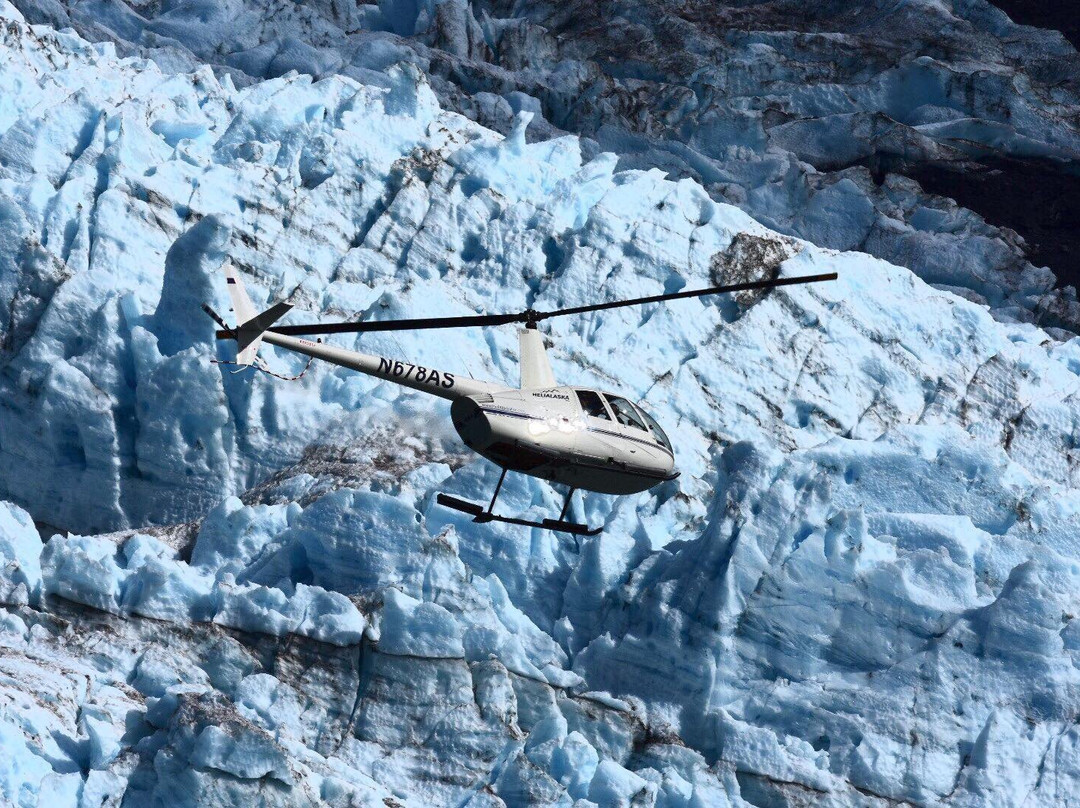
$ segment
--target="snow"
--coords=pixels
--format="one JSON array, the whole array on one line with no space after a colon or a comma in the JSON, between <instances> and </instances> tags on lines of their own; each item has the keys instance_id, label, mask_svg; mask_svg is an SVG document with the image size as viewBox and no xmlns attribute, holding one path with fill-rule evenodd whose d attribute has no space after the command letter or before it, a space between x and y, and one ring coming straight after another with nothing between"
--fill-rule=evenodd
<instances>
[{"instance_id":1,"label":"snow","mask_svg":"<svg viewBox=\"0 0 1080 808\"><path fill-rule=\"evenodd\" d=\"M688 180L670 181L658 170L618 171L613 155L590 156L573 137L528 143L526 112L506 139L440 107L423 74L410 64L390 69L384 86L290 74L239 87L207 70L177 75L66 33L27 26L5 5L0 80L19 90L0 97L0 231L21 250L1 252L0 285L15 302L2 316L0 476L8 499L0 508L0 794L14 805L153 803L305 805L705 805L951 803L962 805L1066 804L1080 781L1076 723L1080 509L1074 460L1080 340L1062 342L1031 324L1002 322L986 309L877 259L778 235ZM240 268L258 302L292 294L299 320L547 308L778 273L840 272L838 282L736 299L704 299L552 322L550 352L557 379L621 391L643 401L672 435L682 477L634 498L587 496L571 512L605 531L588 539L471 520L436 504L438 490L477 500L492 488L498 471L462 450L438 402L318 364L292 385L210 364L220 355L199 302L228 312L218 269L227 258ZM517 334L511 330L335 337L336 341L512 382ZM806 209L804 227L857 247L871 215L855 184L840 182ZM513 474L499 498L507 513L548 516L562 500L548 484ZM441 8L379 7L407 30ZM270 364L296 373L299 359L267 351ZM298 46L246 58L308 58ZM946 226L929 207L915 219L930 229Z\"/></svg>"},{"instance_id":2,"label":"snow","mask_svg":"<svg viewBox=\"0 0 1080 808\"><path fill-rule=\"evenodd\" d=\"M48 581L44 592L115 614L135 614L162 620L208 620L233 628L277 635L296 634L339 645L354 645L363 634L367 623L346 596L297 582L290 595L277 588L237 582L233 573L193 566L176 559L176 551L152 537L136 534L119 547L107 537L56 537L46 544L40 560Z\"/></svg>"}]
</instances>

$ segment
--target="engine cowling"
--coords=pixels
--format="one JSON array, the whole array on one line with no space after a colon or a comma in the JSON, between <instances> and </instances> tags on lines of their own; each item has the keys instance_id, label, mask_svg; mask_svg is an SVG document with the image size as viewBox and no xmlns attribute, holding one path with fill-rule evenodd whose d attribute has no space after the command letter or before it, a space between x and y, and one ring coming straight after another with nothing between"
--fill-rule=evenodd
<instances>
[{"instance_id":1,"label":"engine cowling","mask_svg":"<svg viewBox=\"0 0 1080 808\"><path fill-rule=\"evenodd\" d=\"M454 401L451 408L451 418L455 428L465 445L484 456L494 437L489 416L483 412L482 404L492 402L492 396L485 394L476 396L461 398Z\"/></svg>"}]
</instances>

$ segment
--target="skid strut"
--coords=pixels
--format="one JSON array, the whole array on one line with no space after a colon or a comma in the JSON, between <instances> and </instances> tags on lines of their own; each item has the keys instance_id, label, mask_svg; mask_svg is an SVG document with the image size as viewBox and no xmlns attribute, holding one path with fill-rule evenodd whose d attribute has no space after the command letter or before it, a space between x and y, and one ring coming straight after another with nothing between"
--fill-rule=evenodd
<instances>
[{"instance_id":1,"label":"skid strut","mask_svg":"<svg viewBox=\"0 0 1080 808\"><path fill-rule=\"evenodd\" d=\"M564 518L569 508L573 494L577 490L571 486L567 494L558 519L561 522Z\"/></svg>"},{"instance_id":2,"label":"skid strut","mask_svg":"<svg viewBox=\"0 0 1080 808\"><path fill-rule=\"evenodd\" d=\"M602 527L590 529L587 525L564 521L572 496L576 489L572 488L568 492L558 519L545 519L538 521L502 516L494 513L494 508L507 472L504 467L487 509L478 504L457 498L447 494L440 493L436 496L438 504L473 516L473 521L479 523L494 521L510 524L548 529L559 532L565 532L577 535L593 536L601 533Z\"/></svg>"},{"instance_id":3,"label":"skid strut","mask_svg":"<svg viewBox=\"0 0 1080 808\"><path fill-rule=\"evenodd\" d=\"M505 479L507 473L507 469L503 468L498 482L487 510L487 515L492 515L495 504L502 485Z\"/></svg>"}]
</instances>

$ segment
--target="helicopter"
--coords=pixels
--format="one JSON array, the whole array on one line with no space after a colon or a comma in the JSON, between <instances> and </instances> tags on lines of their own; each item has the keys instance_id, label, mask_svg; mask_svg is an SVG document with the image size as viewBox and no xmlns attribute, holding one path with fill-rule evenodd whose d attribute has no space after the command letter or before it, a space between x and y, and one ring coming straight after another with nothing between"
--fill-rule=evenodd
<instances>
[{"instance_id":1,"label":"helicopter","mask_svg":"<svg viewBox=\"0 0 1080 808\"><path fill-rule=\"evenodd\" d=\"M234 265L226 263L224 274L237 325L232 328L206 303L202 308L220 327L215 337L237 342L236 361L239 371L251 366L272 374L257 354L263 342L304 355L321 360L451 401L450 418L465 446L502 468L491 501L485 506L439 492L437 503L469 515L478 523L494 521L594 537L603 529L565 520L574 493L579 490L618 495L635 494L678 477L672 443L658 422L643 408L621 395L581 386L559 384L552 371L538 323L551 318L680 299L836 280L836 273L761 280L553 310L429 318L274 326L293 306L282 300L258 314ZM524 326L519 332L519 386L514 387L404 361L344 349L305 338L311 335L497 326L517 323ZM559 517L537 521L495 514L495 505L508 471L516 471L568 487Z\"/></svg>"}]
</instances>

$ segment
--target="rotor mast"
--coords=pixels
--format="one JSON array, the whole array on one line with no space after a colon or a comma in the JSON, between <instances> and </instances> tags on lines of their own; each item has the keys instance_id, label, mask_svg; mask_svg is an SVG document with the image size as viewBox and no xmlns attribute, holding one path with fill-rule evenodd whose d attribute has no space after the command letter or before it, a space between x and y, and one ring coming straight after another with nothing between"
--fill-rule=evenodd
<instances>
[{"instance_id":1,"label":"rotor mast","mask_svg":"<svg viewBox=\"0 0 1080 808\"><path fill-rule=\"evenodd\" d=\"M556 387L557 383L552 370L542 335L535 323L527 322L525 328L519 332L519 351L520 389L539 389Z\"/></svg>"}]
</instances>

